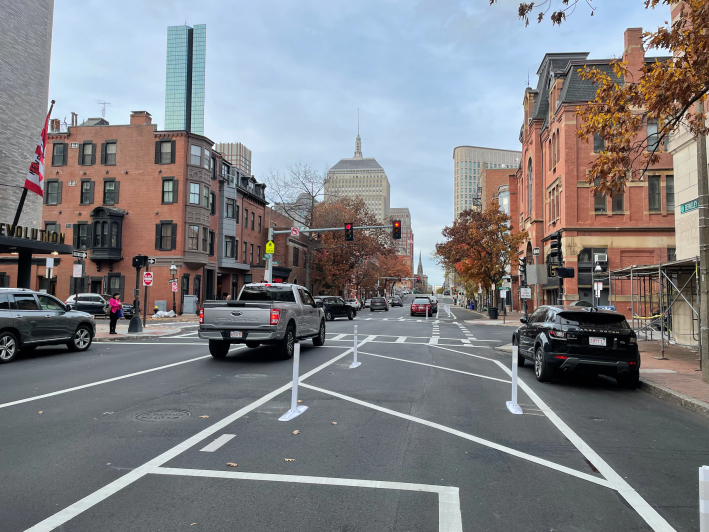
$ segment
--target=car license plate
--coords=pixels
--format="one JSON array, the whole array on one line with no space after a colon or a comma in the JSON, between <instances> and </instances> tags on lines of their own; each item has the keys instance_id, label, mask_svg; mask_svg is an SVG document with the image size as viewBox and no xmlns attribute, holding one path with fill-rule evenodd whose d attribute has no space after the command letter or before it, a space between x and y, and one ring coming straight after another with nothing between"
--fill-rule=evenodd
<instances>
[{"instance_id":1,"label":"car license plate","mask_svg":"<svg viewBox=\"0 0 709 532\"><path fill-rule=\"evenodd\" d=\"M598 346L606 346L606 338L598 337L589 337L589 345Z\"/></svg>"},{"instance_id":2,"label":"car license plate","mask_svg":"<svg viewBox=\"0 0 709 532\"><path fill-rule=\"evenodd\" d=\"M241 331L231 331L230 333L230 337L233 338L242 338L243 336L243 332ZM605 346L605 343L604 344Z\"/></svg>"}]
</instances>

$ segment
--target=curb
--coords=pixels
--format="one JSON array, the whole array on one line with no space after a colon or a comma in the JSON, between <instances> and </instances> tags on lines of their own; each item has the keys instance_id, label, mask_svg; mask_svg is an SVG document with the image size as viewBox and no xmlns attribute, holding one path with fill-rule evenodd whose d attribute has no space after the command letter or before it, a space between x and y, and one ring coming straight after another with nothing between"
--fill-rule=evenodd
<instances>
[{"instance_id":1,"label":"curb","mask_svg":"<svg viewBox=\"0 0 709 532\"><path fill-rule=\"evenodd\" d=\"M510 355L513 351L512 346L513 348L512 344L505 344L507 345L496 346L494 349L501 352L510 353Z\"/></svg>"},{"instance_id":2,"label":"curb","mask_svg":"<svg viewBox=\"0 0 709 532\"><path fill-rule=\"evenodd\" d=\"M666 387L647 380L641 377L639 388L644 391L661 399L671 404L679 406L696 413L709 417L709 404L691 397Z\"/></svg>"},{"instance_id":3,"label":"curb","mask_svg":"<svg viewBox=\"0 0 709 532\"><path fill-rule=\"evenodd\" d=\"M131 340L144 339L152 339L150 338L158 339L167 336L171 335L178 334L184 330L183 328L179 328L175 327L172 331L159 334L150 335L140 334L130 334L120 335L120 334L116 337L104 337L98 338L94 337L93 342L118 342Z\"/></svg>"}]
</instances>

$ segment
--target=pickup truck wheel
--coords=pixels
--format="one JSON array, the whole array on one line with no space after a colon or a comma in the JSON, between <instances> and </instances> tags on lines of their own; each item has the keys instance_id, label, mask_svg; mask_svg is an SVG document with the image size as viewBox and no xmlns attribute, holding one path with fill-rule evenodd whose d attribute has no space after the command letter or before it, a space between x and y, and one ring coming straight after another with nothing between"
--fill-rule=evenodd
<instances>
[{"instance_id":1,"label":"pickup truck wheel","mask_svg":"<svg viewBox=\"0 0 709 532\"><path fill-rule=\"evenodd\" d=\"M215 358L224 358L228 354L230 346L229 342L221 340L209 340L209 350L211 355Z\"/></svg>"},{"instance_id":2,"label":"pickup truck wheel","mask_svg":"<svg viewBox=\"0 0 709 532\"><path fill-rule=\"evenodd\" d=\"M324 345L325 341L326 331L325 322L321 321L319 333L316 337L313 338L313 345L319 347Z\"/></svg>"},{"instance_id":3,"label":"pickup truck wheel","mask_svg":"<svg viewBox=\"0 0 709 532\"><path fill-rule=\"evenodd\" d=\"M91 332L88 326L81 325L76 330L71 341L67 343L67 346L70 351L83 351L87 350L90 346L92 342L92 337Z\"/></svg>"},{"instance_id":4,"label":"pickup truck wheel","mask_svg":"<svg viewBox=\"0 0 709 532\"><path fill-rule=\"evenodd\" d=\"M256 348L260 346L260 343L258 342L248 342L247 340L246 345L249 348Z\"/></svg>"},{"instance_id":5,"label":"pickup truck wheel","mask_svg":"<svg viewBox=\"0 0 709 532\"><path fill-rule=\"evenodd\" d=\"M0 363L5 363L9 362L15 358L18 352L18 343L16 337L11 332L3 332L0 336Z\"/></svg>"},{"instance_id":6,"label":"pickup truck wheel","mask_svg":"<svg viewBox=\"0 0 709 532\"><path fill-rule=\"evenodd\" d=\"M326 321L332 321L333 319L333 317L330 311L326 311L325 316Z\"/></svg>"},{"instance_id":7,"label":"pickup truck wheel","mask_svg":"<svg viewBox=\"0 0 709 532\"><path fill-rule=\"evenodd\" d=\"M278 351L281 359L287 360L292 358L294 353L295 335L295 330L293 325L289 325L286 330L284 337L279 346Z\"/></svg>"},{"instance_id":8,"label":"pickup truck wheel","mask_svg":"<svg viewBox=\"0 0 709 532\"><path fill-rule=\"evenodd\" d=\"M352 311L348 311L348 318L349 320L353 320L354 316L353 312Z\"/></svg>"}]
</instances>

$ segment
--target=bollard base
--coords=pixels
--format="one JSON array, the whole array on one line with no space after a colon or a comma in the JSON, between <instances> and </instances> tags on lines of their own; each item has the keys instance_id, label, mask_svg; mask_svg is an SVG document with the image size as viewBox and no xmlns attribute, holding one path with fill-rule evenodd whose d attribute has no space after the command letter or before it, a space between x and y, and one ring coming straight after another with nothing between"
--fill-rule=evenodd
<instances>
[{"instance_id":1,"label":"bollard base","mask_svg":"<svg viewBox=\"0 0 709 532\"><path fill-rule=\"evenodd\" d=\"M354 362L348 367L351 369L353 369L359 367L361 364L361 362L357 361L358 362Z\"/></svg>"},{"instance_id":2,"label":"bollard base","mask_svg":"<svg viewBox=\"0 0 709 532\"><path fill-rule=\"evenodd\" d=\"M141 319L137 314L134 314L129 323L128 333L139 333L143 332L143 327Z\"/></svg>"},{"instance_id":3,"label":"bollard base","mask_svg":"<svg viewBox=\"0 0 709 532\"><path fill-rule=\"evenodd\" d=\"M523 413L522 409L521 408L518 404L511 402L513 401L508 401L507 400L506 405L509 411L513 414L522 415Z\"/></svg>"},{"instance_id":4,"label":"bollard base","mask_svg":"<svg viewBox=\"0 0 709 532\"><path fill-rule=\"evenodd\" d=\"M295 409L292 409L288 411L283 415L279 418L279 421L289 421L297 417L306 411L309 408L306 406L299 406Z\"/></svg>"}]
</instances>

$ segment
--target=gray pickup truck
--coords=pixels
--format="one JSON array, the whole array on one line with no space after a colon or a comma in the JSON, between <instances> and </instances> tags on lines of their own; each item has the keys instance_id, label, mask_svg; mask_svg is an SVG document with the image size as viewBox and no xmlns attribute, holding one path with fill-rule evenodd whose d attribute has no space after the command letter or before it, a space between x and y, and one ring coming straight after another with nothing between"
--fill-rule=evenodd
<instances>
[{"instance_id":1,"label":"gray pickup truck","mask_svg":"<svg viewBox=\"0 0 709 532\"><path fill-rule=\"evenodd\" d=\"M326 330L323 308L317 305L306 288L293 284L252 283L244 286L237 300L223 300L205 301L200 311L199 338L208 339L210 354L217 359L227 356L231 344L245 343L249 348L256 348L262 344L273 345L281 358L288 359L292 358L296 339L312 338L314 346L324 346Z\"/></svg>"}]
</instances>

